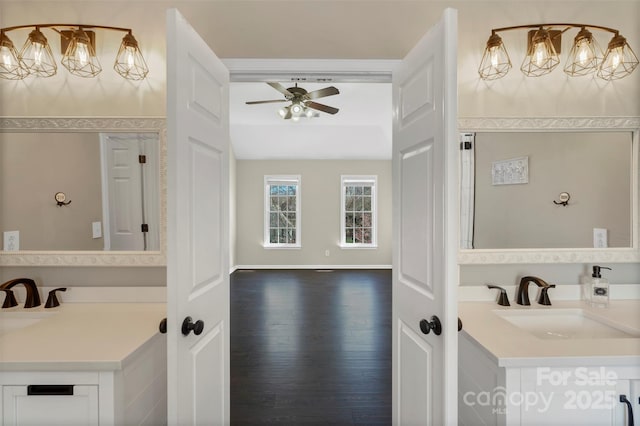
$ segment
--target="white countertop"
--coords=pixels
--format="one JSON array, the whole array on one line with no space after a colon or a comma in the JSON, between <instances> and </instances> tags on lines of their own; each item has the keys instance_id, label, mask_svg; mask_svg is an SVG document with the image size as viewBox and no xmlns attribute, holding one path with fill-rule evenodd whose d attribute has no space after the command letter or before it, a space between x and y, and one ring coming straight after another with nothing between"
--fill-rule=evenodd
<instances>
[{"instance_id":1,"label":"white countertop","mask_svg":"<svg viewBox=\"0 0 640 426\"><path fill-rule=\"evenodd\" d=\"M552 306L543 306L532 301L532 306L521 306L514 303L508 307L501 306L494 302L459 302L459 316L463 323L463 333L482 346L488 355L497 360L499 366L506 367L580 365L640 365L640 337L626 338L586 339L569 339L561 340L541 339L511 323L492 312L498 310L545 310L579 308L587 312L595 318L600 318L611 324L616 324L634 332L635 336L640 336L640 300L614 300L605 308L597 308L580 301L554 301Z\"/></svg>"},{"instance_id":2,"label":"white countertop","mask_svg":"<svg viewBox=\"0 0 640 426\"><path fill-rule=\"evenodd\" d=\"M165 303L64 303L56 308L45 309L41 306L37 308L27 309L20 307L0 310L0 320L8 318L13 314L34 316L52 314L41 321L23 328L0 335L0 371L77 371L116 370L121 369L123 364L135 351L140 349L158 333L159 322L166 316Z\"/></svg>"}]
</instances>

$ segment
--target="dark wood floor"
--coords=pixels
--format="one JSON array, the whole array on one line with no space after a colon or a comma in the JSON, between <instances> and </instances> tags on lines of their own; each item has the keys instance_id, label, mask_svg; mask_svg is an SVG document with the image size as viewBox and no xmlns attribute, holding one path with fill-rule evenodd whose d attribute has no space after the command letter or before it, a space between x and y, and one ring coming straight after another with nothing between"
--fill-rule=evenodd
<instances>
[{"instance_id":1,"label":"dark wood floor","mask_svg":"<svg viewBox=\"0 0 640 426\"><path fill-rule=\"evenodd\" d=\"M317 271L269 270L265 271L236 271L231 278L231 422L233 426L260 424L299 425L391 425L391 272L387 270L360 271L354 270Z\"/></svg>"}]
</instances>

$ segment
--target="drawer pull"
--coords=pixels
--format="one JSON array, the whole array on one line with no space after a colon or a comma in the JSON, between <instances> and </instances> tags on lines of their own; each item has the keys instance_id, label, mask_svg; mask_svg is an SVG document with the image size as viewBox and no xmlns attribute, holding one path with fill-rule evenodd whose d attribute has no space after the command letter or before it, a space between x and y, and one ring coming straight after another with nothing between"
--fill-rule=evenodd
<instances>
[{"instance_id":1,"label":"drawer pull","mask_svg":"<svg viewBox=\"0 0 640 426\"><path fill-rule=\"evenodd\" d=\"M30 396L74 396L74 385L27 385L27 394Z\"/></svg>"}]
</instances>

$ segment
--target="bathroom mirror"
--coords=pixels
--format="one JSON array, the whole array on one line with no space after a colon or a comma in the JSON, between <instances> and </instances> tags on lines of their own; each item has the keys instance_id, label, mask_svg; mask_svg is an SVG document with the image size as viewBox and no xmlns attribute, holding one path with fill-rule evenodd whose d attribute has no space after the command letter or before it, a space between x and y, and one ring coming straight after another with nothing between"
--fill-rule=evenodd
<instances>
[{"instance_id":1,"label":"bathroom mirror","mask_svg":"<svg viewBox=\"0 0 640 426\"><path fill-rule=\"evenodd\" d=\"M474 150L461 150L460 209L461 224L459 262L463 264L616 262L636 262L640 260L638 241L638 155L640 118L540 118L536 119L496 118L460 119L461 142L472 142Z\"/></svg>"},{"instance_id":2,"label":"bathroom mirror","mask_svg":"<svg viewBox=\"0 0 640 426\"><path fill-rule=\"evenodd\" d=\"M63 265L86 266L152 266L165 264L165 217L166 167L165 163L164 118L0 118L0 204L0 218L4 247L12 243L6 239L17 233L18 250L0 251L0 266L42 266Z\"/></svg>"}]
</instances>

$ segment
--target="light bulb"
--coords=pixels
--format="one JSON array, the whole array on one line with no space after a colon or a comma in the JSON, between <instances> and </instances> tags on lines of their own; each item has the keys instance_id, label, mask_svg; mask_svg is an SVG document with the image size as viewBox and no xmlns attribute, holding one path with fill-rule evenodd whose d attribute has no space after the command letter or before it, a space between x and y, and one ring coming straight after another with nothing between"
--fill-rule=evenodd
<instances>
[{"instance_id":1,"label":"light bulb","mask_svg":"<svg viewBox=\"0 0 640 426\"><path fill-rule=\"evenodd\" d=\"M10 51L9 48L3 46L0 49L2 53L2 57L3 65L7 68L15 66L15 64Z\"/></svg>"},{"instance_id":2,"label":"light bulb","mask_svg":"<svg viewBox=\"0 0 640 426\"><path fill-rule=\"evenodd\" d=\"M306 113L307 118L312 118L313 116L313 110L309 109L308 110L307 108Z\"/></svg>"},{"instance_id":3,"label":"light bulb","mask_svg":"<svg viewBox=\"0 0 640 426\"><path fill-rule=\"evenodd\" d=\"M287 112L285 108L280 108L278 112L281 117L285 117L285 116Z\"/></svg>"},{"instance_id":4,"label":"light bulb","mask_svg":"<svg viewBox=\"0 0 640 426\"><path fill-rule=\"evenodd\" d=\"M536 66L541 67L544 65L547 60L547 53L544 42L536 43L536 44L534 48L534 61L533 61Z\"/></svg>"},{"instance_id":5,"label":"light bulb","mask_svg":"<svg viewBox=\"0 0 640 426\"><path fill-rule=\"evenodd\" d=\"M82 67L87 66L89 54L87 44L78 42L77 47L76 55L77 59Z\"/></svg>"},{"instance_id":6,"label":"light bulb","mask_svg":"<svg viewBox=\"0 0 640 426\"><path fill-rule=\"evenodd\" d=\"M588 41L582 39L578 44L578 51L577 55L578 63L582 66L586 66L593 58L592 50L590 48Z\"/></svg>"},{"instance_id":7,"label":"light bulb","mask_svg":"<svg viewBox=\"0 0 640 426\"><path fill-rule=\"evenodd\" d=\"M291 112L294 116L298 116L303 112L303 108L300 104L296 103L291 106Z\"/></svg>"},{"instance_id":8,"label":"light bulb","mask_svg":"<svg viewBox=\"0 0 640 426\"><path fill-rule=\"evenodd\" d=\"M44 52L45 48L43 44L39 43L34 43L34 63L38 66L42 65L42 64L44 57Z\"/></svg>"},{"instance_id":9,"label":"light bulb","mask_svg":"<svg viewBox=\"0 0 640 426\"><path fill-rule=\"evenodd\" d=\"M499 52L497 47L492 47L490 50L490 59L491 65L493 68L497 68L499 61Z\"/></svg>"}]
</instances>

